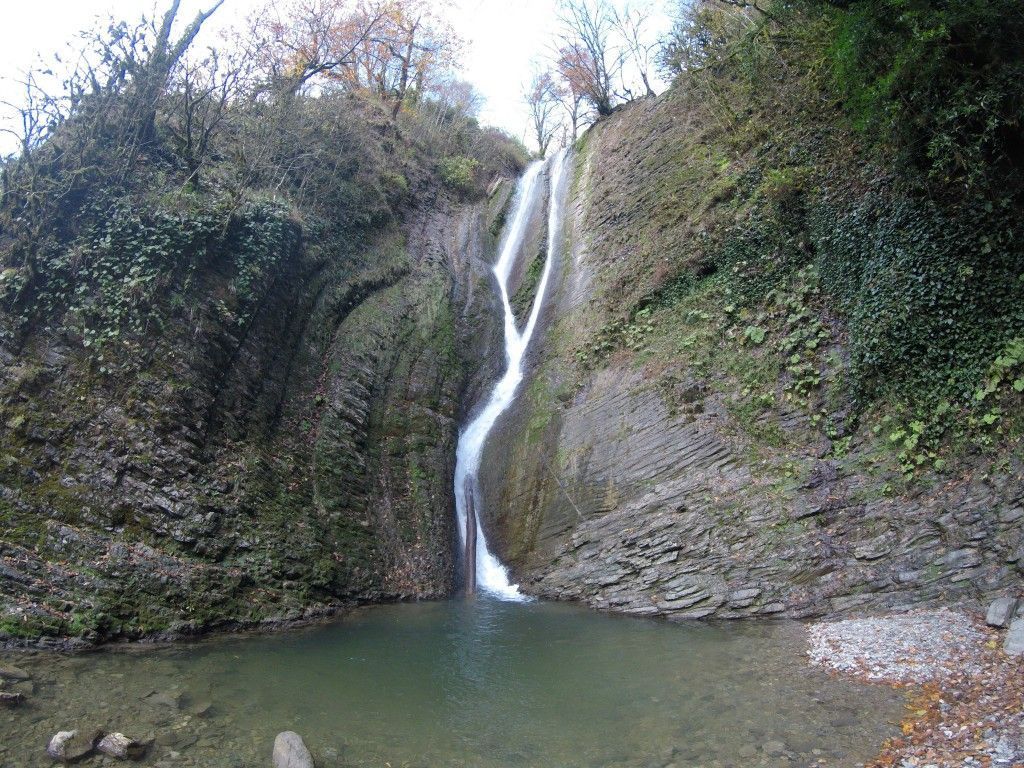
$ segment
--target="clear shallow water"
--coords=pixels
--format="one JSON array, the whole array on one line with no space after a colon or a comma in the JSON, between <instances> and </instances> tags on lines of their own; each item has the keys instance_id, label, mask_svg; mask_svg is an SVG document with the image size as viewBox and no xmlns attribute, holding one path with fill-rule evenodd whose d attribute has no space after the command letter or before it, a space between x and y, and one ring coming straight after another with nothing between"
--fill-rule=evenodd
<instances>
[{"instance_id":1,"label":"clear shallow water","mask_svg":"<svg viewBox=\"0 0 1024 768\"><path fill-rule=\"evenodd\" d=\"M36 689L29 707L0 711L0 766L51 765L42 748L55 731L94 724L136 736L150 734L159 737L147 765L269 766L272 741L278 731L292 728L302 734L321 766L643 766L853 765L872 756L901 712L902 700L887 689L834 680L806 666L802 630L795 624L680 625L601 614L560 604L478 600L391 606L363 610L335 624L285 634L227 639L170 648L64 657L5 654L0 661L31 671Z\"/></svg>"}]
</instances>

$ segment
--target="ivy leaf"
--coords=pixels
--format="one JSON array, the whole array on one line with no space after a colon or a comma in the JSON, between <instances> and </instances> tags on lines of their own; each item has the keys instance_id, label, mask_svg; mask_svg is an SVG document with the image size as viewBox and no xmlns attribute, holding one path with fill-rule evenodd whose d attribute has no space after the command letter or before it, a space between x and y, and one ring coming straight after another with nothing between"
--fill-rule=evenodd
<instances>
[{"instance_id":1,"label":"ivy leaf","mask_svg":"<svg viewBox=\"0 0 1024 768\"><path fill-rule=\"evenodd\" d=\"M745 338L752 342L753 344L758 345L762 344L764 342L766 335L766 331L764 328L757 326L747 326L744 333Z\"/></svg>"}]
</instances>

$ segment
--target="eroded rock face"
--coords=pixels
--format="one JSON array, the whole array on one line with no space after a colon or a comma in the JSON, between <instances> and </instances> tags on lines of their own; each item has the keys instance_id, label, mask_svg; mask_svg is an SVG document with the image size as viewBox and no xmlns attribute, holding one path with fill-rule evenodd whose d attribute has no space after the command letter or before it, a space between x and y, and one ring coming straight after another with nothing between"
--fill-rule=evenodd
<instances>
[{"instance_id":1,"label":"eroded rock face","mask_svg":"<svg viewBox=\"0 0 1024 768\"><path fill-rule=\"evenodd\" d=\"M527 592L550 598L578 600L598 608L683 619L759 616L817 616L963 598L986 599L1021 584L1024 468L1013 458L1007 471L993 475L967 470L900 495L888 485L893 476L868 474L863 460L873 449L868 441L851 439L849 453L838 459L813 429L807 412L782 406L764 426L777 436L777 446L758 445L737 423L730 407L738 396L690 365L685 347L667 347L672 353L642 361L627 352L590 362L579 340L615 319L616 291L633 291L629 262L644 245L631 239L654 190L634 167L645 162L644 153L664 116L653 102L631 108L636 114L600 124L590 138L572 211L572 248L561 256L528 376L513 408L495 428L482 462L483 518L493 544ZM633 133L624 136L626 119L632 119Z\"/></svg>"},{"instance_id":2,"label":"eroded rock face","mask_svg":"<svg viewBox=\"0 0 1024 768\"><path fill-rule=\"evenodd\" d=\"M0 347L0 398L5 402L5 466L0 473L0 637L14 643L35 632L79 635L86 643L121 637L190 635L212 627L287 623L315 618L357 600L442 597L452 589L454 568L452 480L460 398L472 375L468 325L491 315L485 273L496 236L489 229L507 195L505 183L491 200L465 205L438 188L421 190L418 204L404 219L351 244L351 253L325 253L301 242L286 258L249 324L242 330L218 318L213 301L197 303L195 328L171 328L158 340L150 370L136 379L94 381L83 374L82 350L50 339L30 338L23 349Z\"/></svg>"},{"instance_id":3,"label":"eroded rock face","mask_svg":"<svg viewBox=\"0 0 1024 768\"><path fill-rule=\"evenodd\" d=\"M633 371L619 370L600 372L570 406L558 410L551 443L534 454L553 458L532 461L529 449L516 445L504 492L493 501L506 515L494 520L505 532L504 544L528 590L546 597L581 600L593 606L637 614L691 618L766 615L809 616L941 599L950 595L981 596L1018 582L1020 574L1012 560L1021 533L1013 512L1024 502L1019 485L967 481L911 498L872 497L872 484L825 461L804 457L813 468L805 482L779 488L772 477L760 476L716 429L715 420L724 416L720 401L705 402L701 413L671 416L657 392Z\"/></svg>"}]
</instances>

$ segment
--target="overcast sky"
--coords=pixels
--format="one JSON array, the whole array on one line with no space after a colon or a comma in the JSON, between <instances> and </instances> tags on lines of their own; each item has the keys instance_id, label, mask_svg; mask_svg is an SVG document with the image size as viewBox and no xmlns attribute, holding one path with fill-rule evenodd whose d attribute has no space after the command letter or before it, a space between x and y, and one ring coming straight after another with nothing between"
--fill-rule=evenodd
<instances>
[{"instance_id":1,"label":"overcast sky","mask_svg":"<svg viewBox=\"0 0 1024 768\"><path fill-rule=\"evenodd\" d=\"M522 98L523 87L543 59L555 31L557 0L438 0L442 7L449 8L457 32L467 40L462 76L474 84L486 99L481 116L482 120L523 138L527 128L527 120ZM97 19L111 15L130 20L153 13L154 0L0 0L0 100L21 102L18 76L42 55L48 57L59 50L81 30L94 26ZM215 41L218 31L230 26L265 4L266 0L226 0L224 6L211 18L198 41L198 45ZM190 19L199 9L209 7L211 0L183 0L179 19ZM653 28L659 36L669 25L661 10L665 0L647 0L656 11ZM0 135L0 153L13 150L10 137ZM0 121L10 120L9 110L1 110ZM157 4L160 9L166 8L167 0L162 0Z\"/></svg>"}]
</instances>

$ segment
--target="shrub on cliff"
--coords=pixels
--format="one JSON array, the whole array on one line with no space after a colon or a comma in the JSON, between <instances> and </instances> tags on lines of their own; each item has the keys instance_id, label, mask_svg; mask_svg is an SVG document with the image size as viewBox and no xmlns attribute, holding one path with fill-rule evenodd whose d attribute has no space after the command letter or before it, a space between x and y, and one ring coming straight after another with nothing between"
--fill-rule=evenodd
<instances>
[{"instance_id":1,"label":"shrub on cliff","mask_svg":"<svg viewBox=\"0 0 1024 768\"><path fill-rule=\"evenodd\" d=\"M0 333L16 346L41 328L68 333L95 352L106 341L133 342L131 359L138 356L140 336L156 336L169 318L199 298L190 294L218 273L229 281L215 303L215 314L239 329L282 264L307 242L328 245L337 254L355 233L387 223L407 203L410 192L433 181L440 160L442 180L467 190L498 173L514 173L526 158L518 143L495 131L481 128L469 112L473 99L458 98L454 87L406 94L396 112L392 97L342 77L345 67L326 51L316 52L325 62L294 81L287 46L271 44L283 35L302 36L303 24L255 28L252 38L199 59L185 55L207 14L200 15L174 39L176 4L160 21L118 22L88 37L82 66L68 77L66 91L48 92L32 78L23 110L25 128L20 153L3 161L0 210ZM325 13L319 6L296 12Z\"/></svg>"},{"instance_id":2,"label":"shrub on cliff","mask_svg":"<svg viewBox=\"0 0 1024 768\"><path fill-rule=\"evenodd\" d=\"M854 0L835 13L835 30L830 49L831 68L845 108L857 127L877 140L893 144L910 164L925 171L933 182L958 183L999 195L1021 190L1020 172L1024 163L1024 14L1018 0Z\"/></svg>"},{"instance_id":3,"label":"shrub on cliff","mask_svg":"<svg viewBox=\"0 0 1024 768\"><path fill-rule=\"evenodd\" d=\"M938 451L951 441L986 446L1021 436L1019 377L991 375L1024 331L1024 239L1020 149L1024 144L1023 16L1005 0L930 3L922 0L687 3L663 59L676 81L666 106L685 127L664 140L667 172L656 171L666 210L655 212L663 227L680 220L668 201L687 201L696 237L683 238L675 269L661 263L662 284L651 293L659 303L700 285L699 276L712 272L721 292L728 336L759 347L757 360L781 370L779 386L787 399L812 409L812 418L836 438L865 418L896 445L904 470L945 464ZM1000 383L981 399L975 396L997 378ZM633 317L651 300L648 296L630 309Z\"/></svg>"}]
</instances>

